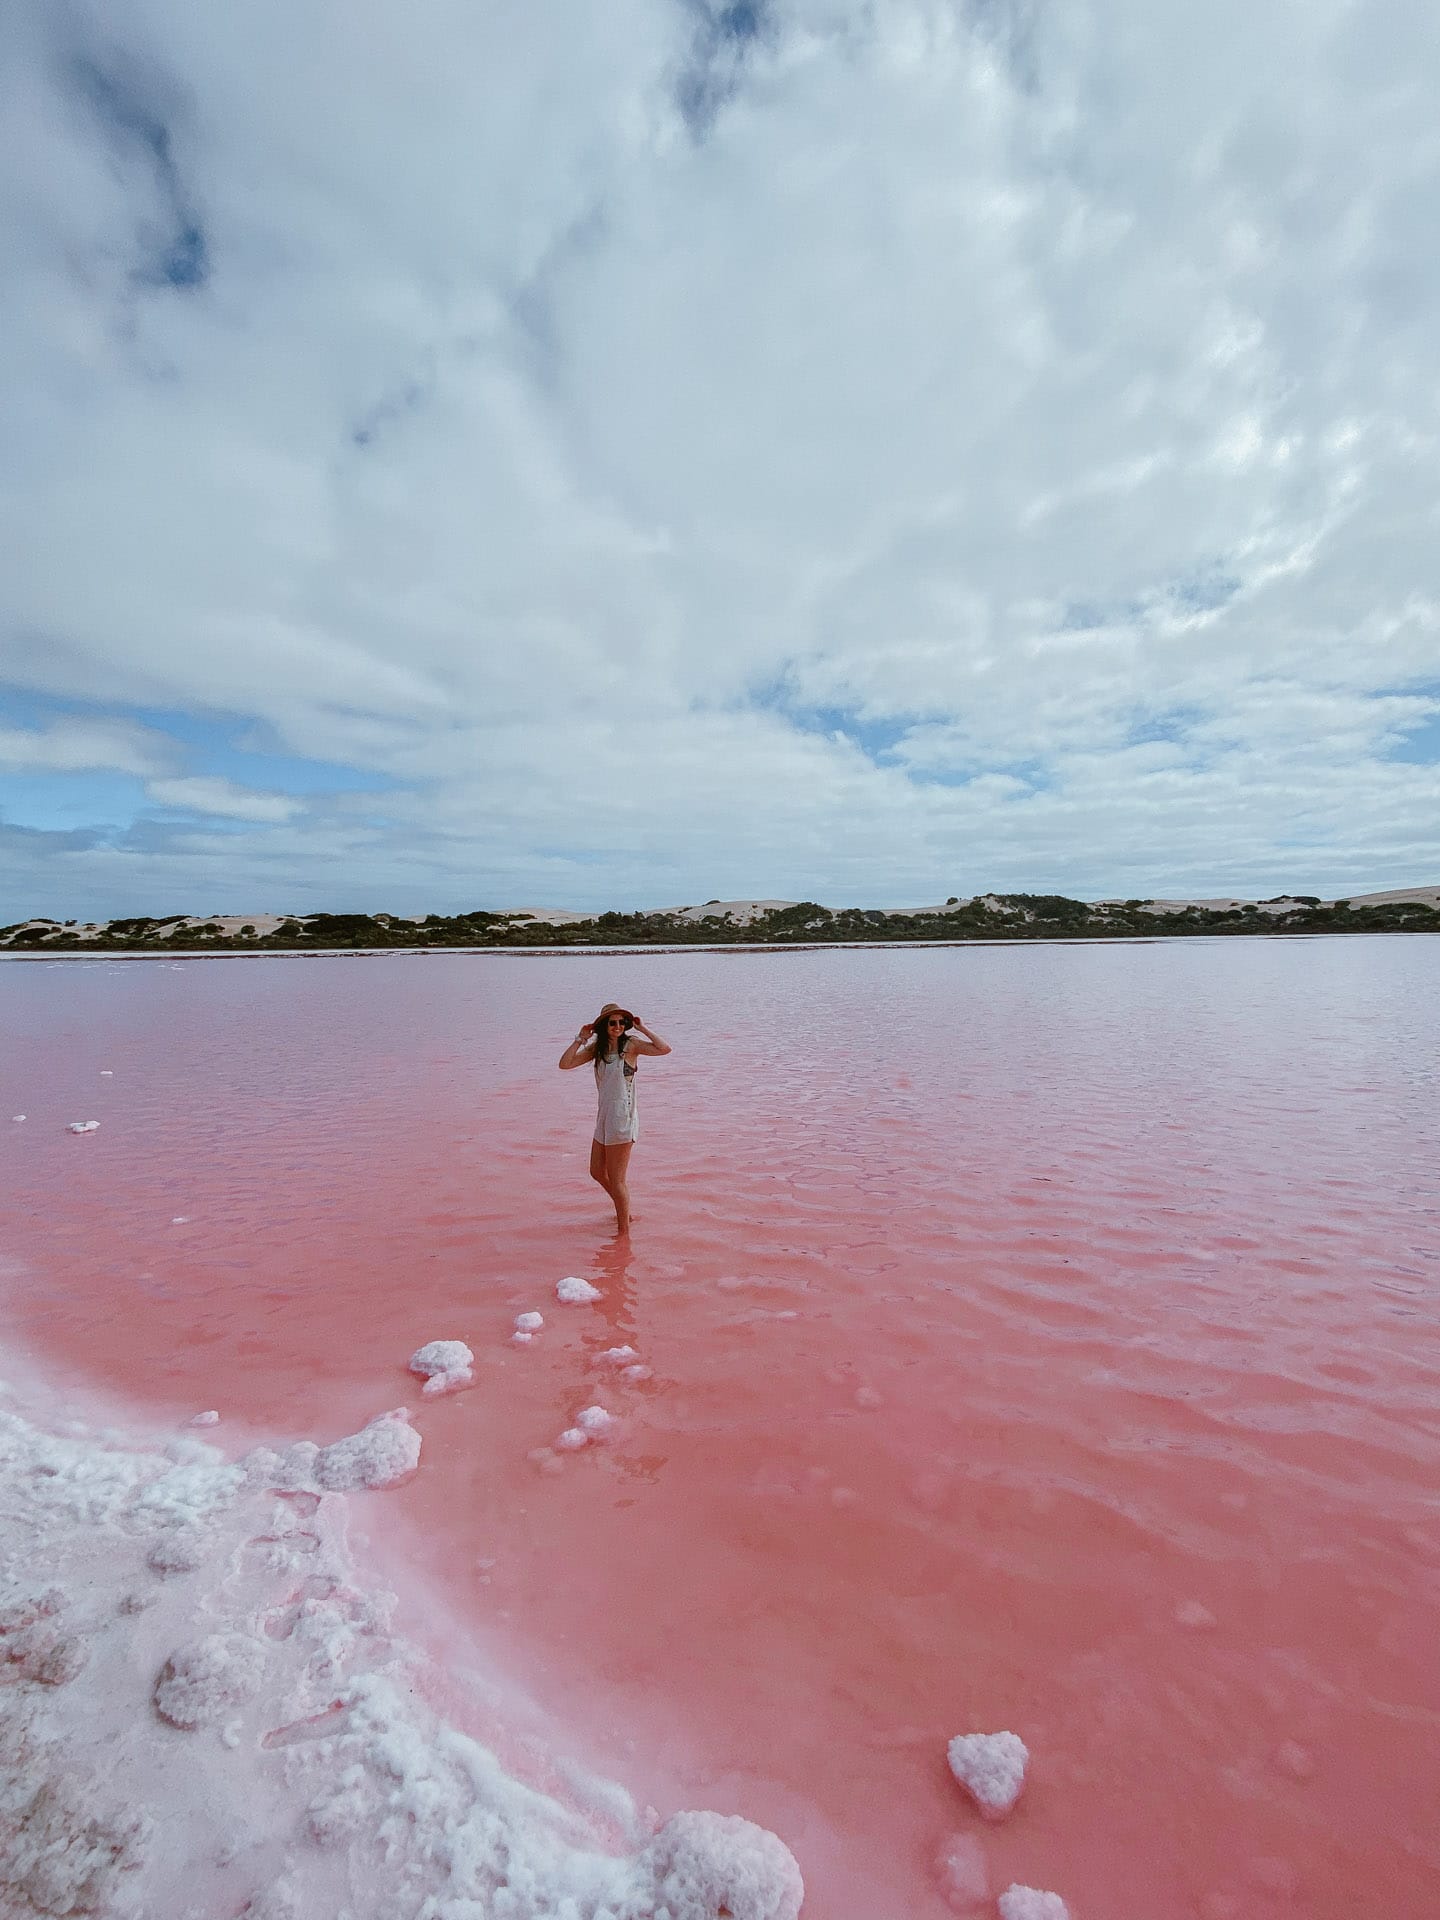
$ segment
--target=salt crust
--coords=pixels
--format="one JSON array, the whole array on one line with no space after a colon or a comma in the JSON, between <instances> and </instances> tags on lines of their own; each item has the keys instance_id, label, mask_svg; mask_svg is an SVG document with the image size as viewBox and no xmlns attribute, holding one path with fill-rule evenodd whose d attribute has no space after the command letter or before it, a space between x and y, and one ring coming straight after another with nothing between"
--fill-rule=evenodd
<instances>
[{"instance_id":1,"label":"salt crust","mask_svg":"<svg viewBox=\"0 0 1440 1920\"><path fill-rule=\"evenodd\" d=\"M543 1316L539 1312L528 1311L517 1314L514 1325L517 1330L533 1334L544 1326Z\"/></svg>"},{"instance_id":2,"label":"salt crust","mask_svg":"<svg viewBox=\"0 0 1440 1920\"><path fill-rule=\"evenodd\" d=\"M1063 1899L1055 1893L1035 1889L1016 1883L999 1896L998 1905L1001 1920L1069 1920L1069 1911Z\"/></svg>"},{"instance_id":3,"label":"salt crust","mask_svg":"<svg viewBox=\"0 0 1440 1920\"><path fill-rule=\"evenodd\" d=\"M75 1134L83 1134L98 1130L100 1124L98 1120L90 1120L67 1123L67 1130Z\"/></svg>"},{"instance_id":4,"label":"salt crust","mask_svg":"<svg viewBox=\"0 0 1440 1920\"><path fill-rule=\"evenodd\" d=\"M959 1735L949 1742L947 1753L950 1769L956 1780L971 1796L982 1814L990 1820L1000 1820L1015 1806L1023 1787L1029 1752L1017 1735L1007 1731L991 1734Z\"/></svg>"},{"instance_id":5,"label":"salt crust","mask_svg":"<svg viewBox=\"0 0 1440 1920\"><path fill-rule=\"evenodd\" d=\"M593 1439L603 1436L615 1424L614 1417L605 1409L598 1405L591 1405L582 1410L576 1417L576 1426Z\"/></svg>"},{"instance_id":6,"label":"salt crust","mask_svg":"<svg viewBox=\"0 0 1440 1920\"><path fill-rule=\"evenodd\" d=\"M587 1304L599 1300L602 1296L601 1291L582 1278L575 1276L568 1276L561 1279L556 1286L556 1297L561 1304Z\"/></svg>"},{"instance_id":7,"label":"salt crust","mask_svg":"<svg viewBox=\"0 0 1440 1920\"><path fill-rule=\"evenodd\" d=\"M596 1364L622 1368L639 1359L638 1351L629 1345L622 1345L603 1350L596 1358Z\"/></svg>"},{"instance_id":8,"label":"salt crust","mask_svg":"<svg viewBox=\"0 0 1440 1920\"><path fill-rule=\"evenodd\" d=\"M295 1442L281 1454L262 1448L249 1455L244 1464L250 1484L268 1484L279 1489L342 1492L396 1485L416 1469L421 1453L421 1437L409 1423L409 1412L402 1407L376 1417L360 1432L322 1448L313 1442Z\"/></svg>"},{"instance_id":9,"label":"salt crust","mask_svg":"<svg viewBox=\"0 0 1440 1920\"><path fill-rule=\"evenodd\" d=\"M359 1920L709 1920L797 1920L804 1892L797 1865L777 1837L737 1817L682 1812L657 1831L618 1787L568 1803L509 1774L493 1752L439 1720L424 1701L439 1691L416 1653L392 1634L393 1596L360 1587L344 1541L348 1503L342 1495L294 1489L323 1459L376 1462L409 1427L393 1414L333 1446L258 1450L236 1465L195 1437L147 1450L113 1434L57 1436L0 1412L0 1476L8 1525L0 1549L0 1647L11 1682L0 1689L0 1914L103 1914L106 1920L191 1920L199 1913L290 1920L326 1913ZM201 1573L160 1581L146 1562L175 1533L207 1543Z\"/></svg>"}]
</instances>

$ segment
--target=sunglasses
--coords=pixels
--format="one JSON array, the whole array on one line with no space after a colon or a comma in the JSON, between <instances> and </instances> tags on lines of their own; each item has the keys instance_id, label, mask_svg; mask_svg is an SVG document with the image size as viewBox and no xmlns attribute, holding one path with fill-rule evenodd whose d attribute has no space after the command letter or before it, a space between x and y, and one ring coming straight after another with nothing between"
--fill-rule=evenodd
<instances>
[{"instance_id":1,"label":"sunglasses","mask_svg":"<svg viewBox=\"0 0 1440 1920\"><path fill-rule=\"evenodd\" d=\"M607 1027L619 1027L623 1028L628 1026L629 1022L621 1018L610 1017L606 1022Z\"/></svg>"}]
</instances>

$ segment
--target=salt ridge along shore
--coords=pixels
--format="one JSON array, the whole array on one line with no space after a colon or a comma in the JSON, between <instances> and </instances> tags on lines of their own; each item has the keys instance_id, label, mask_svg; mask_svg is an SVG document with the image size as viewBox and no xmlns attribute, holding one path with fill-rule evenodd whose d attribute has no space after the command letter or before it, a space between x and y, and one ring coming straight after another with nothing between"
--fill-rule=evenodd
<instances>
[{"instance_id":1,"label":"salt ridge along shore","mask_svg":"<svg viewBox=\"0 0 1440 1920\"><path fill-rule=\"evenodd\" d=\"M0 1474L7 1524L0 1569L0 1907L6 1915L103 1913L110 1920L187 1920L196 1913L287 1920L325 1913L343 1920L522 1920L562 1914L591 1920L796 1920L804 1894L798 1866L777 1837L736 1816L680 1812L665 1822L497 1717L494 1747L458 1730L426 1702L440 1693L425 1658L396 1629L397 1598L364 1581L347 1542L353 1496L394 1484L415 1469L421 1447L401 1412L326 1447L254 1448L236 1460L190 1433L147 1439L69 1419L60 1424L5 1387L0 1415Z\"/></svg>"},{"instance_id":2,"label":"salt ridge along shore","mask_svg":"<svg viewBox=\"0 0 1440 1920\"><path fill-rule=\"evenodd\" d=\"M1103 900L1089 903L1058 895L988 893L928 907L880 909L829 909L814 902L767 899L720 901L643 912L586 914L551 908L476 910L449 916L342 913L136 916L102 923L32 919L0 927L0 957L152 953L207 953L493 949L516 951L649 947L919 944L1182 937L1203 933L1231 936L1440 931L1440 886L1421 886L1325 901L1314 895L1283 895L1260 901L1235 898Z\"/></svg>"}]
</instances>

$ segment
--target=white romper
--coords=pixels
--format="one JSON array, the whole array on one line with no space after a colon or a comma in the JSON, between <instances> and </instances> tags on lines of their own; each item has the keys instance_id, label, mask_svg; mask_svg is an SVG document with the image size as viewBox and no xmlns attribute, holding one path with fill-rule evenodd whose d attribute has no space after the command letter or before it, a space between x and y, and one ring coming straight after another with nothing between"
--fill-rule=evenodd
<instances>
[{"instance_id":1,"label":"white romper","mask_svg":"<svg viewBox=\"0 0 1440 1920\"><path fill-rule=\"evenodd\" d=\"M638 1139L638 1115L636 1103L635 1066L618 1052L603 1060L595 1058L594 1067L598 1093L598 1108L594 1136L596 1141L607 1146L633 1142Z\"/></svg>"}]
</instances>

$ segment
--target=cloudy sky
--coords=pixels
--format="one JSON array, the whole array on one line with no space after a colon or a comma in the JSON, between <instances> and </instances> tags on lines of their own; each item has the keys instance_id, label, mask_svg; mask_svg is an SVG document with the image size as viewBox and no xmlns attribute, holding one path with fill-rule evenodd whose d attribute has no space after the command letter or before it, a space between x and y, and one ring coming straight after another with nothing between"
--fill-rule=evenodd
<instances>
[{"instance_id":1,"label":"cloudy sky","mask_svg":"<svg viewBox=\"0 0 1440 1920\"><path fill-rule=\"evenodd\" d=\"M1081 895L1343 893L1440 881L1439 40L1425 0L455 0L7 1L0 35L0 919L176 911L654 906L751 893L887 906L995 888Z\"/></svg>"}]
</instances>

